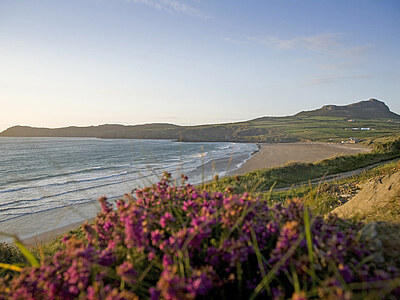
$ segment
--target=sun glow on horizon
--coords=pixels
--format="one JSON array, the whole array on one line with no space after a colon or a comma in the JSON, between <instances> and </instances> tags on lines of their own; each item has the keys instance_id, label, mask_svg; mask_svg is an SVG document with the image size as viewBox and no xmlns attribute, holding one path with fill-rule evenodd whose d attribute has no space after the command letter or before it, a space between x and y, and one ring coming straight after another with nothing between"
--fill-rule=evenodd
<instances>
[{"instance_id":1,"label":"sun glow on horizon","mask_svg":"<svg viewBox=\"0 0 400 300\"><path fill-rule=\"evenodd\" d=\"M342 105L372 98L382 100L395 112L399 113L400 70L400 38L396 31L400 26L400 4L396 1L365 3L351 3L344 1L321 3L306 0L293 3L266 1L251 4L242 2L182 1L57 1L43 0L34 2L5 0L0 3L0 105L0 131L17 124L44 127L84 126L111 123L125 124L170 123L181 125L212 124L248 120L263 116L284 116L330 104Z\"/></svg>"}]
</instances>

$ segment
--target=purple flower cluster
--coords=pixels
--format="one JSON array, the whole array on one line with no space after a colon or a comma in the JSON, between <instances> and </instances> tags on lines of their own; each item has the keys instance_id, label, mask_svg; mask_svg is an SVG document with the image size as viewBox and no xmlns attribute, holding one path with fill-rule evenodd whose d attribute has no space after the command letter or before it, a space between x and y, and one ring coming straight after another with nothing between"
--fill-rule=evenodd
<instances>
[{"instance_id":1,"label":"purple flower cluster","mask_svg":"<svg viewBox=\"0 0 400 300\"><path fill-rule=\"evenodd\" d=\"M223 193L208 193L183 182L181 186L170 185L169 175L165 174L164 178L153 186L137 190L135 196L127 195L116 203L116 209L104 198L99 199L102 209L93 224L86 223L83 227L86 237L86 241L79 241L72 237L65 237L66 249L47 259L39 268L26 268L9 282L0 281L0 298L29 299L70 299L77 298L100 299L135 299L141 297L156 299L193 299L206 296L210 298L247 298L254 293L278 299L288 297L302 299L317 286L317 295L345 298L360 291L348 287L350 283L366 282L390 279L399 274L398 270L379 270L373 263L359 263L370 254L359 241L356 226L342 228L340 220L335 218L310 217L310 226L305 226L305 208L299 199L271 207L267 203L248 194L234 195L229 188ZM311 237L311 250L306 238L307 230Z\"/></svg>"},{"instance_id":2,"label":"purple flower cluster","mask_svg":"<svg viewBox=\"0 0 400 300\"><path fill-rule=\"evenodd\" d=\"M55 254L54 257L48 259L45 264L37 268L26 268L16 277L12 281L10 287L7 287L4 281L0 283L0 299L75 299L84 295L86 299L138 299L133 293L128 293L129 297L127 298L124 292L119 291L115 285L107 283L109 275L109 267L114 264L115 260L114 254L107 250L96 249L74 239L65 240L66 244L66 249Z\"/></svg>"}]
</instances>

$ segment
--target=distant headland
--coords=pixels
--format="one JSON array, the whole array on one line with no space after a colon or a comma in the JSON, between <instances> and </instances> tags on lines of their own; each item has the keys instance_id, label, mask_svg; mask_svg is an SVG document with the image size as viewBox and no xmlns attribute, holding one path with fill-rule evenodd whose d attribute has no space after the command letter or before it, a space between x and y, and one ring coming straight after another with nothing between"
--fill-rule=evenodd
<instances>
[{"instance_id":1,"label":"distant headland","mask_svg":"<svg viewBox=\"0 0 400 300\"><path fill-rule=\"evenodd\" d=\"M96 126L80 127L73 126L53 129L49 128L39 128L27 126L13 126L0 133L4 137L89 137L113 139L168 139L180 141L209 142L215 141L220 142L287 142L310 141L339 141L345 138L350 138L348 130L356 128L371 128L375 130L375 135L380 131L390 133L399 131L400 115L390 111L389 107L383 102L376 99L368 100L343 106L327 105L315 110L300 112L292 116L280 117L263 117L243 122L193 126L180 126L171 124L161 123L128 126L124 125L108 124ZM357 138L369 137L369 132L363 132L359 131L351 135Z\"/></svg>"}]
</instances>

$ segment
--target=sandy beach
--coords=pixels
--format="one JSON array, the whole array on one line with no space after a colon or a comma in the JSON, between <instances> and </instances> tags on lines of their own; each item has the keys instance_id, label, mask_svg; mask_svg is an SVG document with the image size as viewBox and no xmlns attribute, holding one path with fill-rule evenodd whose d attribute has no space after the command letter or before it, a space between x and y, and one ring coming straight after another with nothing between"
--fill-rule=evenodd
<instances>
[{"instance_id":1,"label":"sandy beach","mask_svg":"<svg viewBox=\"0 0 400 300\"><path fill-rule=\"evenodd\" d=\"M371 152L371 148L362 145L346 144L312 143L279 143L275 144L260 144L260 150L256 153L237 170L229 174L243 174L257 169L277 167L284 165L291 162L314 162L340 155L350 155L360 153ZM85 219L91 221L97 210L98 212L98 207L94 208L91 204L90 206L82 206L79 210L80 219L70 224L60 224L60 221L68 214L75 214L69 209L65 209L59 212L58 223L54 224L54 212L44 213L38 217L43 220L47 219L50 228L55 228L44 232L38 232L26 223L24 229L31 232L30 236L25 237L23 236L20 238L28 245L35 245L47 242L69 231L77 228L84 223ZM21 224L20 220L11 225L14 229Z\"/></svg>"},{"instance_id":2,"label":"sandy beach","mask_svg":"<svg viewBox=\"0 0 400 300\"><path fill-rule=\"evenodd\" d=\"M1 223L1 231L10 234L18 235L21 241L28 245L34 245L47 242L72 230L77 228L85 222L85 220L91 221L100 210L100 206L97 201L85 204L66 207L42 212L13 219L7 222ZM12 238L6 237L0 235L0 242L12 242Z\"/></svg>"},{"instance_id":3,"label":"sandy beach","mask_svg":"<svg viewBox=\"0 0 400 300\"><path fill-rule=\"evenodd\" d=\"M314 143L277 143L275 144L261 144L260 150L247 161L237 170L231 173L234 175L240 175L254 170L268 168L278 167L293 162L315 162L340 155L351 155L368 152L372 150L371 148L365 146L353 144Z\"/></svg>"}]
</instances>

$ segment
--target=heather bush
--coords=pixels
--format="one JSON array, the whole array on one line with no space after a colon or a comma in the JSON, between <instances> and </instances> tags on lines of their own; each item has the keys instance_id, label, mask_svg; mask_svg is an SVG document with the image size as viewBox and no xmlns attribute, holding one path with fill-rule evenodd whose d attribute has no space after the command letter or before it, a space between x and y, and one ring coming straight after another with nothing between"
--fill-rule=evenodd
<instances>
[{"instance_id":1,"label":"heather bush","mask_svg":"<svg viewBox=\"0 0 400 300\"><path fill-rule=\"evenodd\" d=\"M84 225L85 239L77 239L72 236L64 237L65 246L52 257L47 257L40 267L24 267L19 275L9 280L3 279L0 285L1 298L26 299L134 299L138 298L167 299L183 299L206 298L230 299L267 298L282 299L286 298L303 299L307 297L341 299L375 293L383 297L389 294L400 297L397 278L399 271L394 268L385 268L374 263L371 255L358 238L359 225L345 225L340 219L332 218L325 220L321 217L313 217L300 199L270 207L265 202L249 194L235 195L229 187L224 192L208 193L188 184L184 177L180 186L170 184L169 175L165 174L162 180L153 186L137 190L134 195L127 195L114 206L104 198L99 199L102 209L93 223Z\"/></svg>"}]
</instances>

